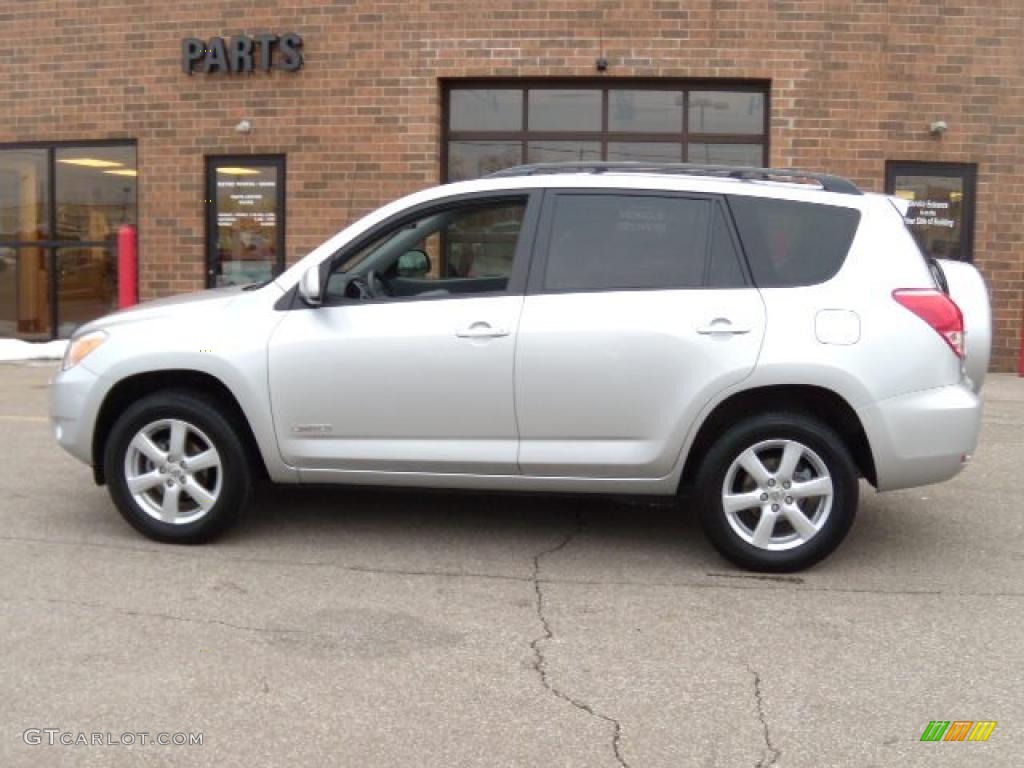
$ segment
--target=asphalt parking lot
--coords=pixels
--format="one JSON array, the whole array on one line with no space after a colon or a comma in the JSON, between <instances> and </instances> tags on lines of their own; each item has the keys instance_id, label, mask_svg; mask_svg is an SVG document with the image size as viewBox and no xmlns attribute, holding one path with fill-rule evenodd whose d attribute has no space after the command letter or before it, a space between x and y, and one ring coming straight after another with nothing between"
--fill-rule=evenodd
<instances>
[{"instance_id":1,"label":"asphalt parking lot","mask_svg":"<svg viewBox=\"0 0 1024 768\"><path fill-rule=\"evenodd\" d=\"M242 525L213 546L171 547L144 540L123 522L88 470L57 448L44 416L50 365L0 365L0 709L2 766L582 766L723 766L1017 766L1024 751L1024 507L1020 490L1024 452L1024 380L1005 375L989 379L984 434L974 462L958 479L944 485L883 495L863 486L860 518L840 551L812 570L792 577L759 577L736 570L715 555L686 511L614 501L373 491L266 489ZM71 745L25 744L25 730L49 728L76 734L203 733L202 745ZM920 743L929 720L998 720L987 743Z\"/></svg>"}]
</instances>

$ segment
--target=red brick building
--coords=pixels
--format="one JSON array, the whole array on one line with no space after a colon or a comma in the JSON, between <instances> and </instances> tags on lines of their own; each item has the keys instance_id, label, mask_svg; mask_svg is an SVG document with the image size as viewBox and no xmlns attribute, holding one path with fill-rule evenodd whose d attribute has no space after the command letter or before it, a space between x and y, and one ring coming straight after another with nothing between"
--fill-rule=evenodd
<instances>
[{"instance_id":1,"label":"red brick building","mask_svg":"<svg viewBox=\"0 0 1024 768\"><path fill-rule=\"evenodd\" d=\"M845 175L867 190L887 190L915 200L912 215L928 249L938 256L972 259L989 279L995 310L994 369L1013 370L1018 364L1024 289L1024 9L1018 0L857 0L699 0L461 2L454 0L196 0L144 4L122 0L0 0L0 27L7 42L0 96L0 335L48 339L109 308L116 294L116 233L125 222L138 228L142 298L267 275L292 262L355 217L398 195L442 181L528 160L622 158L797 166Z\"/></svg>"}]
</instances>

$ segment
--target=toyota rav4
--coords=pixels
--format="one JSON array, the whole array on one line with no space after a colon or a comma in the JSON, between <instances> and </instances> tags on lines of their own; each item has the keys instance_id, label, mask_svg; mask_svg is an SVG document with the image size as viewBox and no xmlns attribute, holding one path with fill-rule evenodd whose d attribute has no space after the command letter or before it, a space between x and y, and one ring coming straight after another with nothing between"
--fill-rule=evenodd
<instances>
[{"instance_id":1,"label":"toyota rav4","mask_svg":"<svg viewBox=\"0 0 1024 768\"><path fill-rule=\"evenodd\" d=\"M977 443L991 332L989 298L979 273L967 263L928 261L904 223L900 200L862 192L846 179L803 171L683 165L530 165L413 194L360 219L268 283L153 301L91 322L75 333L52 387L51 416L57 442L92 468L127 522L149 537L168 542L200 542L222 531L246 505L256 478L291 484L352 484L677 497L697 508L707 537L724 556L747 568L779 572L807 567L836 548L854 521L861 477L881 492L945 481L964 467Z\"/></svg>"}]
</instances>

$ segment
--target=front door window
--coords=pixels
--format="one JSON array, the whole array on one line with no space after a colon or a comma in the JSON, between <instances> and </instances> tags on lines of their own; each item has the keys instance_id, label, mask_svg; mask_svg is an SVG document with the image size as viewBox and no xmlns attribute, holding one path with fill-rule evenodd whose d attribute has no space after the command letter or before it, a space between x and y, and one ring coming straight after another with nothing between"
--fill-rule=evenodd
<instances>
[{"instance_id":1,"label":"front door window","mask_svg":"<svg viewBox=\"0 0 1024 768\"><path fill-rule=\"evenodd\" d=\"M492 294L506 292L512 272L527 205L525 197L470 203L458 208L445 207L432 211L413 221L401 223L393 230L341 257L328 281L326 294L329 302L338 302L353 298L396 299L455 297L471 294Z\"/></svg>"}]
</instances>

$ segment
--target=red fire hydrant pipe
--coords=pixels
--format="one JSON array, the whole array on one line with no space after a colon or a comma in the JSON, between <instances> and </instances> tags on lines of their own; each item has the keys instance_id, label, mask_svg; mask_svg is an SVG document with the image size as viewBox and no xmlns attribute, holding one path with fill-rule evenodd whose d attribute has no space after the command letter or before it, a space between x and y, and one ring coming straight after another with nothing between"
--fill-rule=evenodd
<instances>
[{"instance_id":1,"label":"red fire hydrant pipe","mask_svg":"<svg viewBox=\"0 0 1024 768\"><path fill-rule=\"evenodd\" d=\"M136 228L130 224L125 223L118 228L118 247L117 251L118 269L118 309L133 306L138 303L138 276L137 233Z\"/></svg>"}]
</instances>

